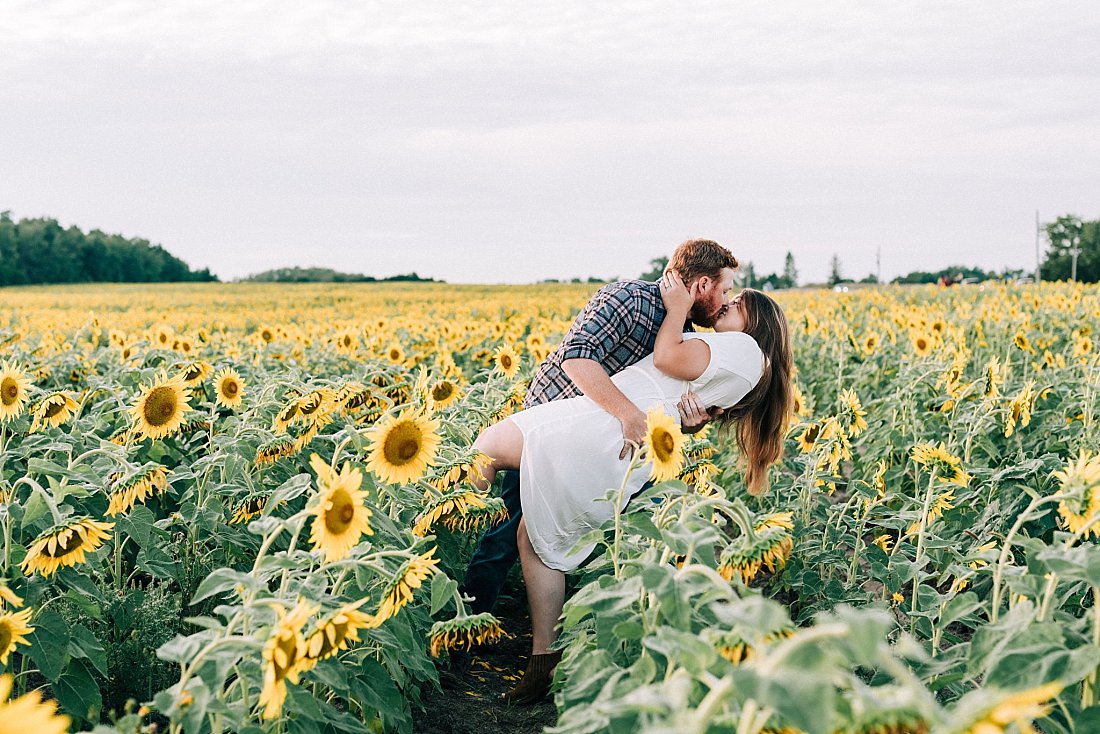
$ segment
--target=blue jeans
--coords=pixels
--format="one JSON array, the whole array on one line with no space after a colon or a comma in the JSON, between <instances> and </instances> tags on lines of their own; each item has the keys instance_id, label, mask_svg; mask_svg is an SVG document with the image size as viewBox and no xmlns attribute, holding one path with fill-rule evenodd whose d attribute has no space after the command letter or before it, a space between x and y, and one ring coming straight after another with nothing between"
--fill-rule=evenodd
<instances>
[{"instance_id":1,"label":"blue jeans","mask_svg":"<svg viewBox=\"0 0 1100 734\"><path fill-rule=\"evenodd\" d=\"M518 470L501 472L501 496L509 514L508 519L487 529L481 539L468 566L464 581L460 587L462 593L475 598L469 605L473 614L491 611L512 567L518 558L517 530L522 516L520 489L520 474Z\"/></svg>"}]
</instances>

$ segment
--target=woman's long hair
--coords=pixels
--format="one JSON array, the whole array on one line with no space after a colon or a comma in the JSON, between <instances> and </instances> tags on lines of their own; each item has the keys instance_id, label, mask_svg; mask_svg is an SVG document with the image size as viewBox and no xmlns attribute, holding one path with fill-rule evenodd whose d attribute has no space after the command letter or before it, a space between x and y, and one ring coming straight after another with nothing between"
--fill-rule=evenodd
<instances>
[{"instance_id":1,"label":"woman's long hair","mask_svg":"<svg viewBox=\"0 0 1100 734\"><path fill-rule=\"evenodd\" d=\"M756 386L722 417L736 420L736 440L746 467L745 478L749 493L756 496L762 493L768 488L767 470L769 466L780 459L791 413L792 397L791 377L792 367L792 354L787 321L781 308L772 298L757 290L745 288L741 293L742 302L746 305L746 333L754 338L764 355L763 372Z\"/></svg>"}]
</instances>

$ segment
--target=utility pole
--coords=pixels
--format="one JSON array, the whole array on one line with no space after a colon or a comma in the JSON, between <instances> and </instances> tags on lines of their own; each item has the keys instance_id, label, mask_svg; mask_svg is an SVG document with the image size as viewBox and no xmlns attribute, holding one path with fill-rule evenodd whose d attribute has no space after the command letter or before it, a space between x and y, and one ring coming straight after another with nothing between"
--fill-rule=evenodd
<instances>
[{"instance_id":1,"label":"utility pole","mask_svg":"<svg viewBox=\"0 0 1100 734\"><path fill-rule=\"evenodd\" d=\"M876 250L876 277L878 284L882 285L881 264L881 246L878 246Z\"/></svg>"}]
</instances>

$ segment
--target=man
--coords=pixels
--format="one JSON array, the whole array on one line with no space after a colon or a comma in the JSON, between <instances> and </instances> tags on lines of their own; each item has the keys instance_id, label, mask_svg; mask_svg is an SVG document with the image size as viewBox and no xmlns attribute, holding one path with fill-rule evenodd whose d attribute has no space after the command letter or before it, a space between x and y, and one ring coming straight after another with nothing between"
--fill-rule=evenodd
<instances>
[{"instance_id":1,"label":"man","mask_svg":"<svg viewBox=\"0 0 1100 734\"><path fill-rule=\"evenodd\" d=\"M665 313L657 282L626 280L604 286L589 301L558 346L539 367L525 396L525 409L546 402L584 394L620 420L624 442L621 457L644 441L647 417L614 384L609 377L650 354ZM516 536L521 514L519 471L502 472L501 494L510 518L486 531L472 557L461 590L474 599L470 606L474 613L491 611L506 577L518 557ZM668 267L677 271L689 287L698 281L698 293L685 329L692 330L692 324L710 328L723 310L739 263L729 251L711 240L696 239L685 242L676 248ZM697 431L710 420L703 406L690 396L679 404L682 423L691 432ZM469 657L459 657L452 663L456 673L460 673Z\"/></svg>"}]
</instances>

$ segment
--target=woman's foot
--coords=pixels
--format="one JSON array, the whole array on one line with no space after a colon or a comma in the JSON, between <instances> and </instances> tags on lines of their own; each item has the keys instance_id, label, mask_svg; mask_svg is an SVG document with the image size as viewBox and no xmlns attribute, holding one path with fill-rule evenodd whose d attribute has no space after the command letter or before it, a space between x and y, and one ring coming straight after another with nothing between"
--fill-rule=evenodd
<instances>
[{"instance_id":1,"label":"woman's foot","mask_svg":"<svg viewBox=\"0 0 1100 734\"><path fill-rule=\"evenodd\" d=\"M533 654L519 684L515 688L499 696L502 702L512 705L524 705L536 702L545 697L549 691L552 683L554 669L560 660L562 655L561 651L554 651L542 654Z\"/></svg>"}]
</instances>

